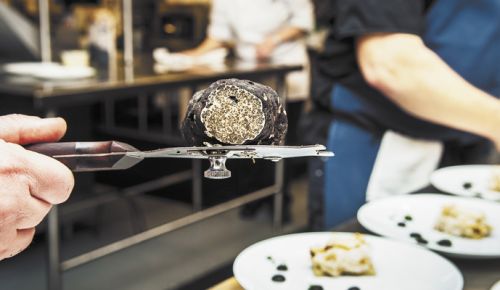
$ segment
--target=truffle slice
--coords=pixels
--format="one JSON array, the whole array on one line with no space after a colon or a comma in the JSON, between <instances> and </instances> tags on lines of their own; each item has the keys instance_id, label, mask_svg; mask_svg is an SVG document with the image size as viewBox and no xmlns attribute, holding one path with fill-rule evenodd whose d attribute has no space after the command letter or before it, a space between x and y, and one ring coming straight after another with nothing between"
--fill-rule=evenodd
<instances>
[{"instance_id":1,"label":"truffle slice","mask_svg":"<svg viewBox=\"0 0 500 290\"><path fill-rule=\"evenodd\" d=\"M206 143L226 145L279 145L284 139L288 126L286 113L278 95L272 88L247 80L227 79L217 81L204 90L195 93L190 101L186 115L181 125L181 131L186 142L192 146L202 146Z\"/></svg>"}]
</instances>

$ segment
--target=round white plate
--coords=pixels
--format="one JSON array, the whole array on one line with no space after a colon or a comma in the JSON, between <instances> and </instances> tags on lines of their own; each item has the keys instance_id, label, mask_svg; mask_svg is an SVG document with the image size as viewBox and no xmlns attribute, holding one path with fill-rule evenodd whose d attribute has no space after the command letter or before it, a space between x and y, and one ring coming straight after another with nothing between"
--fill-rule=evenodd
<instances>
[{"instance_id":1,"label":"round white plate","mask_svg":"<svg viewBox=\"0 0 500 290\"><path fill-rule=\"evenodd\" d=\"M463 286L463 277L456 267L451 263L437 254L416 246L373 236L364 235L371 248L371 255L377 274L373 276L315 277L312 271L309 251L311 247L325 245L332 237L332 233L322 233L308 233L287 235L269 239L255 244L244 250L236 259L233 266L233 270L235 277L242 287L248 290L271 290L275 289L298 290L306 290L312 285L320 285L326 290L347 290L351 287L356 286L363 290L423 290L461 290ZM275 273L285 275L286 281L280 283L270 280ZM289 269L285 272L276 271L276 265L282 263L286 264ZM353 235L350 233L334 233L342 235ZM275 262L271 262L267 257L272 257Z\"/></svg>"},{"instance_id":2,"label":"round white plate","mask_svg":"<svg viewBox=\"0 0 500 290\"><path fill-rule=\"evenodd\" d=\"M464 165L462 166L453 166L440 169L434 172L431 177L431 184L441 191L456 195L468 197L478 197L490 200L500 201L500 192L498 192L491 190L491 183L493 178L493 174L500 169L500 166L496 165ZM473 186L468 189L464 188L464 183L469 183Z\"/></svg>"},{"instance_id":3,"label":"round white plate","mask_svg":"<svg viewBox=\"0 0 500 290\"><path fill-rule=\"evenodd\" d=\"M496 282L498 283L495 283L491 289L492 290L500 290L500 281Z\"/></svg>"},{"instance_id":4,"label":"round white plate","mask_svg":"<svg viewBox=\"0 0 500 290\"><path fill-rule=\"evenodd\" d=\"M21 62L19 63L10 63L3 66L3 68L6 72L14 74L27 75L31 75L34 73L48 69L50 70L54 68L59 66L59 64L50 62Z\"/></svg>"},{"instance_id":5,"label":"round white plate","mask_svg":"<svg viewBox=\"0 0 500 290\"><path fill-rule=\"evenodd\" d=\"M409 242L416 243L415 239L411 238L410 234L414 232L421 234L429 243L425 246L431 249L448 255L457 257L481 259L490 258L500 258L500 204L478 199L432 194L418 194L385 198L365 204L358 212L358 221L369 231L388 237ZM486 216L487 221L493 228L491 236L478 240L456 237L434 230L434 226L444 206L452 204L483 211ZM436 242L445 239L452 241L452 247L439 246ZM398 226L398 223L403 221L406 214L414 218L403 227Z\"/></svg>"},{"instance_id":6,"label":"round white plate","mask_svg":"<svg viewBox=\"0 0 500 290\"><path fill-rule=\"evenodd\" d=\"M496 284L492 286L490 290L500 290L500 281L499 281L495 283Z\"/></svg>"},{"instance_id":7,"label":"round white plate","mask_svg":"<svg viewBox=\"0 0 500 290\"><path fill-rule=\"evenodd\" d=\"M95 69L88 67L79 67L63 66L57 63L28 62L26 63L14 63L8 64L3 67L5 71L12 74L27 75L43 79L58 80L78 79L87 78L91 77L95 75Z\"/></svg>"}]
</instances>

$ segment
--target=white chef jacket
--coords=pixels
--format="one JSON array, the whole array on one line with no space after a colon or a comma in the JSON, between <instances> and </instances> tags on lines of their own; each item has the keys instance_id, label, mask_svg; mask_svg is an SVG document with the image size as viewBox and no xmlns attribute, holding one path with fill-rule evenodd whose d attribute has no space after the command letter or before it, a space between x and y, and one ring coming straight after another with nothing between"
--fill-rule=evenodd
<instances>
[{"instance_id":1,"label":"white chef jacket","mask_svg":"<svg viewBox=\"0 0 500 290\"><path fill-rule=\"evenodd\" d=\"M287 26L296 27L308 32L314 28L313 7L310 0L212 0L211 22L208 28L208 35L217 40L225 42L234 42L236 55L244 61L256 61L256 45L260 44L267 36ZM274 63L289 64L299 64L305 66L302 71L288 74L286 81L288 93L287 97L292 100L305 99L308 95L310 86L309 65L304 38L279 44L272 53L270 61Z\"/></svg>"}]
</instances>

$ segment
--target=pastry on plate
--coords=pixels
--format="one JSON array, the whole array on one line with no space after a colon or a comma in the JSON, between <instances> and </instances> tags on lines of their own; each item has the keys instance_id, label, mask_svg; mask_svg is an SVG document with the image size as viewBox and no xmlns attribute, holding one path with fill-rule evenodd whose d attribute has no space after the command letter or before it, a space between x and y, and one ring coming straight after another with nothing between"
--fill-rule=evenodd
<instances>
[{"instance_id":1,"label":"pastry on plate","mask_svg":"<svg viewBox=\"0 0 500 290\"><path fill-rule=\"evenodd\" d=\"M455 205L447 205L444 206L438 219L435 225L436 230L455 236L473 239L481 239L491 235L492 227L487 222L485 214L479 210Z\"/></svg>"},{"instance_id":2,"label":"pastry on plate","mask_svg":"<svg viewBox=\"0 0 500 290\"><path fill-rule=\"evenodd\" d=\"M332 238L325 246L319 247L311 248L310 252L313 272L316 276L330 276L335 277L345 275L375 275L375 270L370 255L370 248L361 234L345 235L337 235L333 234Z\"/></svg>"}]
</instances>

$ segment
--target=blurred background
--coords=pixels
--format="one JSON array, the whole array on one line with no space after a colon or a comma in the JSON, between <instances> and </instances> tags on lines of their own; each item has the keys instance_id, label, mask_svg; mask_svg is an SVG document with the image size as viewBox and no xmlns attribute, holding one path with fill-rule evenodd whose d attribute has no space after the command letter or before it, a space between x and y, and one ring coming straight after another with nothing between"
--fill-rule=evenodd
<instances>
[{"instance_id":1,"label":"blurred background","mask_svg":"<svg viewBox=\"0 0 500 290\"><path fill-rule=\"evenodd\" d=\"M38 227L35 239L30 248L14 259L5 260L0 265L1 289L204 289L230 276L232 263L238 253L252 243L280 233L302 230L307 227L307 196L306 159L287 161L285 173L276 170L276 164L265 161L227 161L234 177L223 182L201 178L209 163L174 159L160 160L147 160L127 171L76 174L77 184L69 201L58 207L50 230L45 221ZM150 149L185 145L178 128L192 94L218 79L235 77L269 84L285 97L288 90L286 83L288 75L308 65L305 59L292 62L241 60L230 46L223 56L211 56L201 64L179 58L174 53L195 48L206 39L212 9L210 0L152 0L132 1L110 0L2 0L0 6L0 61L5 64L0 77L1 114L19 113L43 116L62 116L67 120L69 129L64 141L120 140L141 149ZM298 145L297 124L309 92L299 97L300 101L290 100L289 116L290 128L287 143ZM168 233L129 247L119 241L135 236L141 238L144 231L157 228ZM274 194L285 191L283 210L279 220L273 216ZM101 256L99 249L116 242L122 250ZM152 55L156 48L168 49L166 61ZM315 33L308 51L314 50L320 41ZM278 186L281 180L286 180L285 186Z\"/></svg>"},{"instance_id":2,"label":"blurred background","mask_svg":"<svg viewBox=\"0 0 500 290\"><path fill-rule=\"evenodd\" d=\"M238 254L252 244L281 234L316 231L365 231L356 219L357 210L366 202L382 197L420 192L449 193L488 200L482 192L463 191L462 184L475 182L467 170L458 178L446 176L459 185L456 191L431 186L431 174L440 167L474 164L499 164L499 156L493 145L498 139L471 134L431 122L439 120L407 113L417 106L424 111L444 92L455 92L433 79L433 67L418 75L434 94L427 103L403 108L386 95L385 88L414 82L392 81L383 85L364 79L359 63L374 54L385 61L398 45L378 46L373 53L362 56L357 51L358 40L370 33L401 32L423 38L423 43L404 50L404 56L419 56L418 52L432 50L438 57L431 63L445 66L457 82L468 84L450 69L447 64L475 86L493 96L499 95L498 61L498 25L483 25L499 18L487 11L500 11L496 1L465 1L467 8L448 9L446 0L409 2L393 1L396 7L382 1L366 6L359 1L293 0L0 0L0 115L16 113L46 117L61 116L68 122L68 132L62 141L122 141L142 150L187 146L179 129L192 95L220 79L237 78L266 84L277 91L288 111L288 132L284 143L291 146L322 144L337 154L335 158L298 158L275 162L259 160L229 160L226 165L232 172L231 179L213 180L202 177L209 164L206 160L170 159L146 160L128 170L75 174L76 186L68 202L55 207L37 228L34 241L26 251L0 263L0 290L65 289L207 289L233 276L233 262ZM465 274L467 290L487 288L470 286L498 280L498 259L482 262L453 260ZM494 196L492 204L498 205L499 168L492 166L482 172L483 189ZM396 64L400 76L413 75L411 65ZM373 170L380 182L369 188ZM218 287L214 290L242 289L233 279L233 288ZM493 9L475 9L479 2L490 5ZM491 28L489 33L475 34L476 29ZM415 95L420 92L420 86L412 86ZM473 41L459 35L466 32Z\"/></svg>"}]
</instances>

